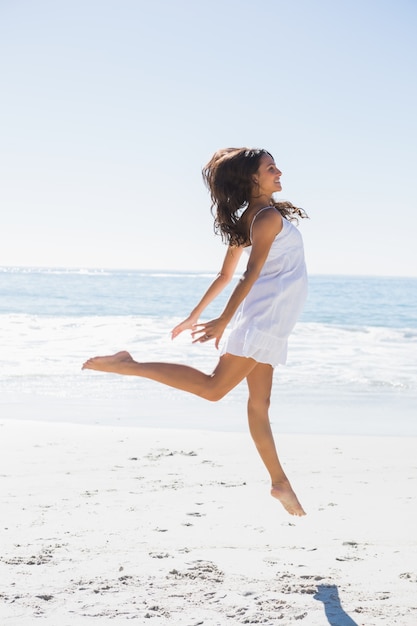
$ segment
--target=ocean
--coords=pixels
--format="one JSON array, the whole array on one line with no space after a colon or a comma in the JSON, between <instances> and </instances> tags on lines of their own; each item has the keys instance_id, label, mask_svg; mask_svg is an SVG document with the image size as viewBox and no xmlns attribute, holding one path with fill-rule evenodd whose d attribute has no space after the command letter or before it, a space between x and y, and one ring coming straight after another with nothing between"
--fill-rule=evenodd
<instances>
[{"instance_id":1,"label":"ocean","mask_svg":"<svg viewBox=\"0 0 417 626\"><path fill-rule=\"evenodd\" d=\"M214 277L214 273L161 271L15 268L0 268L0 414L2 418L48 420L136 426L230 430L246 430L246 388L244 382L220 402L214 404L146 380L80 370L87 357L127 349L139 360L159 360L186 363L210 373L219 357L212 343L193 345L187 333L171 341L170 330L187 315ZM274 430L288 432L417 436L417 278L397 278L342 276L310 276L308 300L303 314L290 340L287 366L275 370L271 417ZM210 319L220 312L233 285L206 310L204 318Z\"/></svg>"}]
</instances>

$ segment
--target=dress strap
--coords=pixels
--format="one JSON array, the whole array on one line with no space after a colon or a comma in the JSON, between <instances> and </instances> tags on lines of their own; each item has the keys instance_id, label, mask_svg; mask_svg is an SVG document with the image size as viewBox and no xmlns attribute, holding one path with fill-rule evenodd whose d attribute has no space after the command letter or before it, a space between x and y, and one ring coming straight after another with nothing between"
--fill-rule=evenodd
<instances>
[{"instance_id":1,"label":"dress strap","mask_svg":"<svg viewBox=\"0 0 417 626\"><path fill-rule=\"evenodd\" d=\"M258 211L257 212L252 219L250 226L249 233L250 242L252 243L252 231L254 222L256 218L259 214L265 210L273 208L274 209L276 208L272 206L267 206L262 208Z\"/></svg>"}]
</instances>

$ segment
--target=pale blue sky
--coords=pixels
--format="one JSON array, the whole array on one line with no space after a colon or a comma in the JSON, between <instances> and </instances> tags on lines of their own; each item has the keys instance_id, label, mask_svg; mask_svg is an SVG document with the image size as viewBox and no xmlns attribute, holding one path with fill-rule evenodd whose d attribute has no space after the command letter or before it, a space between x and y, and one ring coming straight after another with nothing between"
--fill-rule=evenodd
<instances>
[{"instance_id":1,"label":"pale blue sky","mask_svg":"<svg viewBox=\"0 0 417 626\"><path fill-rule=\"evenodd\" d=\"M217 148L244 145L268 148L282 171L283 197L303 207L312 219L301 223L310 273L417 275L417 37L417 2L413 0L151 0L0 0L1 125L0 130L0 265L24 265L156 269L218 269L225 249L213 232L207 193L202 183L200 169Z\"/></svg>"}]
</instances>

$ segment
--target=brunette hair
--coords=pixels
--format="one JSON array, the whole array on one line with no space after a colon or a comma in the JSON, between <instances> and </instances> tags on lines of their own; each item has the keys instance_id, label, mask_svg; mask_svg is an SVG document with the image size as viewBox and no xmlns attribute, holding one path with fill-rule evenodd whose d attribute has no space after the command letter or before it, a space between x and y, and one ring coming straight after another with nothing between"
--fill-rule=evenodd
<instances>
[{"instance_id":1,"label":"brunette hair","mask_svg":"<svg viewBox=\"0 0 417 626\"><path fill-rule=\"evenodd\" d=\"M253 187L253 175L258 171L261 158L265 155L273 156L265 149L235 148L226 148L217 151L202 170L203 179L210 193L212 203L211 210L214 217L214 231L222 236L223 241L233 246L245 245L249 244L247 228L241 222L240 218L243 211L248 205L251 198ZM289 202L276 202L271 199L271 206L275 207L285 219L298 222L298 218L307 217L306 213Z\"/></svg>"}]
</instances>

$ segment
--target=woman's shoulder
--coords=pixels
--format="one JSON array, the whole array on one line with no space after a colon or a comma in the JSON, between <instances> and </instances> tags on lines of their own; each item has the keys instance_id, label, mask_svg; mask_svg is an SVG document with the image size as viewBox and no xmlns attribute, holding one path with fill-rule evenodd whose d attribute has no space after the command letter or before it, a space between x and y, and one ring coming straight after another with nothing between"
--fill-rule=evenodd
<instances>
[{"instance_id":1,"label":"woman's shoulder","mask_svg":"<svg viewBox=\"0 0 417 626\"><path fill-rule=\"evenodd\" d=\"M250 228L255 220L259 219L261 216L264 217L268 215L272 215L277 214L279 215L279 211L272 205L270 206L265 206L256 208L250 211L248 209L241 215L244 221Z\"/></svg>"},{"instance_id":2,"label":"woman's shoulder","mask_svg":"<svg viewBox=\"0 0 417 626\"><path fill-rule=\"evenodd\" d=\"M266 206L259 209L253 214L250 225L251 231L255 221L259 223L264 220L269 222L274 221L281 224L282 219L282 215L276 207L272 206Z\"/></svg>"},{"instance_id":3,"label":"woman's shoulder","mask_svg":"<svg viewBox=\"0 0 417 626\"><path fill-rule=\"evenodd\" d=\"M269 230L272 228L276 229L276 235L281 231L283 222L284 221L280 212L273 206L265 206L258 210L253 216L250 226L250 239L252 242L253 236L253 230L256 225L257 229L262 231L264 229L261 227L265 227Z\"/></svg>"}]
</instances>

